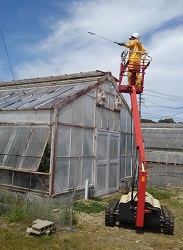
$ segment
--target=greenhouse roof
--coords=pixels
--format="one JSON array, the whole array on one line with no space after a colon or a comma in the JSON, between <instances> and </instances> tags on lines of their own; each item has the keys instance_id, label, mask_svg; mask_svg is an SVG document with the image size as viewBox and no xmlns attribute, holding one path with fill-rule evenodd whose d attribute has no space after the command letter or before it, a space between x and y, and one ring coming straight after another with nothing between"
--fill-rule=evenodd
<instances>
[{"instance_id":1,"label":"greenhouse roof","mask_svg":"<svg viewBox=\"0 0 183 250\"><path fill-rule=\"evenodd\" d=\"M86 88L95 84L99 78L111 75L111 72L93 71L90 72L72 74L56 76L45 77L20 80L5 82L1 82L0 89L0 110L10 110L33 109L49 109L58 104L66 100L77 93L82 93Z\"/></svg>"}]
</instances>

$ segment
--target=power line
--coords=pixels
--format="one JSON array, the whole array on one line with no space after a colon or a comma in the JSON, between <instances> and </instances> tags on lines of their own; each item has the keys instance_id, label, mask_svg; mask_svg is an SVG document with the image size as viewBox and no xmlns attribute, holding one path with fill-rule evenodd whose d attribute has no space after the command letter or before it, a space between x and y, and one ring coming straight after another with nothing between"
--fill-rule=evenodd
<instances>
[{"instance_id":1,"label":"power line","mask_svg":"<svg viewBox=\"0 0 183 250\"><path fill-rule=\"evenodd\" d=\"M5 41L2 31L1 27L0 30L0 31L3 42L5 49L9 64L13 78L13 80L14 80L17 92L20 99L21 104L22 102L23 109L25 113L27 120L33 130L34 128L31 123L28 117L28 115L25 108L24 109L22 98L18 88L18 85L16 83L15 76L14 74L12 65L10 59L9 55ZM35 135L40 146L41 148L42 146L42 145L36 133L35 132L34 130Z\"/></svg>"}]
</instances>

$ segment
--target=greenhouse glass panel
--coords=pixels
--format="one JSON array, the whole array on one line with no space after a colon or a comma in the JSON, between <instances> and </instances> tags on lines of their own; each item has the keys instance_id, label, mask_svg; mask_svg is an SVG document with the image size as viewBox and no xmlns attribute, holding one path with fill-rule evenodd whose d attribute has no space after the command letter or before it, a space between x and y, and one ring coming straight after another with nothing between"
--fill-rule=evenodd
<instances>
[{"instance_id":1,"label":"greenhouse glass panel","mask_svg":"<svg viewBox=\"0 0 183 250\"><path fill-rule=\"evenodd\" d=\"M54 177L54 184L55 192L60 192L66 189L68 189L69 185L69 164L69 159L63 158L57 158L56 163L56 169Z\"/></svg>"},{"instance_id":2,"label":"greenhouse glass panel","mask_svg":"<svg viewBox=\"0 0 183 250\"><path fill-rule=\"evenodd\" d=\"M102 117L101 112L102 114L102 109L98 107L96 107L96 126L97 128L101 128L102 126L101 125Z\"/></svg>"},{"instance_id":3,"label":"greenhouse glass panel","mask_svg":"<svg viewBox=\"0 0 183 250\"><path fill-rule=\"evenodd\" d=\"M3 150L3 148L5 149L4 156L4 158L1 165L10 167L15 168L19 168L30 169L36 171L38 168L39 163L48 139L49 133L49 127L43 126L39 127L23 126L18 126L13 129L14 128L10 127L3 131L7 133L10 131L12 131L10 138L8 135L3 135L5 139L4 144L1 148Z\"/></svg>"},{"instance_id":4,"label":"greenhouse glass panel","mask_svg":"<svg viewBox=\"0 0 183 250\"><path fill-rule=\"evenodd\" d=\"M48 191L49 188L48 187L49 176L47 175L40 174L36 173L37 174L31 173L31 189L35 190Z\"/></svg>"},{"instance_id":5,"label":"greenhouse glass panel","mask_svg":"<svg viewBox=\"0 0 183 250\"><path fill-rule=\"evenodd\" d=\"M127 132L131 133L132 131L132 118L130 113L127 113ZM126 112L127 112L127 111L126 110Z\"/></svg>"},{"instance_id":6,"label":"greenhouse glass panel","mask_svg":"<svg viewBox=\"0 0 183 250\"><path fill-rule=\"evenodd\" d=\"M132 157L128 156L126 158L126 176L128 177L132 175L131 166L131 158Z\"/></svg>"},{"instance_id":7,"label":"greenhouse glass panel","mask_svg":"<svg viewBox=\"0 0 183 250\"><path fill-rule=\"evenodd\" d=\"M4 153L10 138L14 127L13 126L11 127L0 126L0 142L1 140L0 147L0 155L3 155ZM0 160L0 163L2 166L2 160L1 162ZM4 159L3 158L2 156L2 159L1 160Z\"/></svg>"},{"instance_id":8,"label":"greenhouse glass panel","mask_svg":"<svg viewBox=\"0 0 183 250\"><path fill-rule=\"evenodd\" d=\"M44 127L40 126L42 127L33 127L30 135L26 149L26 153L24 154L27 156L34 156L41 157L46 143L48 139L49 133L49 127Z\"/></svg>"},{"instance_id":9,"label":"greenhouse glass panel","mask_svg":"<svg viewBox=\"0 0 183 250\"><path fill-rule=\"evenodd\" d=\"M118 159L118 138L120 137L112 135L110 137L110 160L114 160Z\"/></svg>"},{"instance_id":10,"label":"greenhouse glass panel","mask_svg":"<svg viewBox=\"0 0 183 250\"><path fill-rule=\"evenodd\" d=\"M21 164L22 157L20 156L7 155L6 158L4 156L3 165L5 166L14 168L18 168L22 165Z\"/></svg>"},{"instance_id":11,"label":"greenhouse glass panel","mask_svg":"<svg viewBox=\"0 0 183 250\"><path fill-rule=\"evenodd\" d=\"M0 184L8 185L12 185L12 181L13 171L10 170L0 169Z\"/></svg>"},{"instance_id":12,"label":"greenhouse glass panel","mask_svg":"<svg viewBox=\"0 0 183 250\"><path fill-rule=\"evenodd\" d=\"M125 165L126 161L126 157L122 156L124 157L121 157L120 166L120 178L126 177L126 166Z\"/></svg>"},{"instance_id":13,"label":"greenhouse glass panel","mask_svg":"<svg viewBox=\"0 0 183 250\"><path fill-rule=\"evenodd\" d=\"M117 113L116 111L115 116L115 126L114 130L117 131L119 131L120 119L120 113Z\"/></svg>"},{"instance_id":14,"label":"greenhouse glass panel","mask_svg":"<svg viewBox=\"0 0 183 250\"><path fill-rule=\"evenodd\" d=\"M109 135L99 134L98 137L98 146L99 144L98 151L98 160L106 160L107 158L108 151L107 147L108 143L107 144L108 136Z\"/></svg>"},{"instance_id":15,"label":"greenhouse glass panel","mask_svg":"<svg viewBox=\"0 0 183 250\"><path fill-rule=\"evenodd\" d=\"M18 172L14 172L13 181L13 186L21 187L26 188L28 188L29 190L30 186L30 173Z\"/></svg>"},{"instance_id":16,"label":"greenhouse glass panel","mask_svg":"<svg viewBox=\"0 0 183 250\"><path fill-rule=\"evenodd\" d=\"M83 146L83 155L86 156L92 156L93 154L93 135L94 131L90 129L84 129L84 133Z\"/></svg>"},{"instance_id":17,"label":"greenhouse glass panel","mask_svg":"<svg viewBox=\"0 0 183 250\"><path fill-rule=\"evenodd\" d=\"M60 122L69 123L71 124L72 122L72 104L68 104L70 105L67 105L63 108L59 110L59 114L58 117L59 115L59 120Z\"/></svg>"},{"instance_id":18,"label":"greenhouse glass panel","mask_svg":"<svg viewBox=\"0 0 183 250\"><path fill-rule=\"evenodd\" d=\"M93 161L93 157L84 157L83 159L83 163L82 178L82 185L85 185L85 181L87 178L90 182L94 181L92 179L92 169Z\"/></svg>"},{"instance_id":19,"label":"greenhouse glass panel","mask_svg":"<svg viewBox=\"0 0 183 250\"><path fill-rule=\"evenodd\" d=\"M109 108L109 94L105 92L106 99L104 103L104 107L106 108Z\"/></svg>"},{"instance_id":20,"label":"greenhouse glass panel","mask_svg":"<svg viewBox=\"0 0 183 250\"><path fill-rule=\"evenodd\" d=\"M22 157L22 161L20 165L21 167L21 169L27 169L35 171L37 170L40 162L40 157L38 158L34 157L30 157L26 156L27 157ZM18 165L17 167L19 168Z\"/></svg>"},{"instance_id":21,"label":"greenhouse glass panel","mask_svg":"<svg viewBox=\"0 0 183 250\"><path fill-rule=\"evenodd\" d=\"M121 137L120 142L121 140L120 148L121 152L120 153L121 155L125 155L126 153L126 149L127 145L126 144L126 140L127 134L123 134L122 132Z\"/></svg>"},{"instance_id":22,"label":"greenhouse glass panel","mask_svg":"<svg viewBox=\"0 0 183 250\"><path fill-rule=\"evenodd\" d=\"M102 122L102 127L103 129L107 129L108 127L108 110L104 109L103 108Z\"/></svg>"},{"instance_id":23,"label":"greenhouse glass panel","mask_svg":"<svg viewBox=\"0 0 183 250\"><path fill-rule=\"evenodd\" d=\"M109 128L110 130L114 130L114 112L113 111L109 111Z\"/></svg>"},{"instance_id":24,"label":"greenhouse glass panel","mask_svg":"<svg viewBox=\"0 0 183 250\"><path fill-rule=\"evenodd\" d=\"M82 148L83 134L83 130L82 128L72 127L71 132L71 157L83 156L82 155Z\"/></svg>"},{"instance_id":25,"label":"greenhouse glass panel","mask_svg":"<svg viewBox=\"0 0 183 250\"><path fill-rule=\"evenodd\" d=\"M109 108L112 110L114 110L114 96L113 95L109 95Z\"/></svg>"},{"instance_id":26,"label":"greenhouse glass panel","mask_svg":"<svg viewBox=\"0 0 183 250\"><path fill-rule=\"evenodd\" d=\"M106 190L107 176L107 165L105 164L100 164L102 165L98 165L97 172L97 191L104 191Z\"/></svg>"},{"instance_id":27,"label":"greenhouse glass panel","mask_svg":"<svg viewBox=\"0 0 183 250\"><path fill-rule=\"evenodd\" d=\"M57 151L56 149L57 156L69 156L70 154L70 139L71 127L69 126L59 125L58 127L58 131L57 138L58 136L59 140L57 140Z\"/></svg>"},{"instance_id":28,"label":"greenhouse glass panel","mask_svg":"<svg viewBox=\"0 0 183 250\"><path fill-rule=\"evenodd\" d=\"M72 111L73 123L76 124L83 125L84 123L84 107L85 103L84 100L84 96L83 96L79 98L73 102L72 108L73 112Z\"/></svg>"},{"instance_id":29,"label":"greenhouse glass panel","mask_svg":"<svg viewBox=\"0 0 183 250\"><path fill-rule=\"evenodd\" d=\"M132 153L132 138L133 140L132 135L127 135L127 152L126 150L127 155L131 155Z\"/></svg>"},{"instance_id":30,"label":"greenhouse glass panel","mask_svg":"<svg viewBox=\"0 0 183 250\"><path fill-rule=\"evenodd\" d=\"M126 132L127 128L127 112L125 108L125 107L122 106L121 108L120 117L120 127L121 131Z\"/></svg>"},{"instance_id":31,"label":"greenhouse glass panel","mask_svg":"<svg viewBox=\"0 0 183 250\"><path fill-rule=\"evenodd\" d=\"M31 127L29 126L30 127L26 126L28 127L15 127L13 134L10 139L7 147L5 152L6 154L15 155L22 155L28 140L29 136L31 132Z\"/></svg>"},{"instance_id":32,"label":"greenhouse glass panel","mask_svg":"<svg viewBox=\"0 0 183 250\"><path fill-rule=\"evenodd\" d=\"M118 184L117 178L118 176L117 171L118 173L117 169L118 171L118 164L110 164L109 169L109 189L114 188L116 188Z\"/></svg>"},{"instance_id":33,"label":"greenhouse glass panel","mask_svg":"<svg viewBox=\"0 0 183 250\"><path fill-rule=\"evenodd\" d=\"M85 95L85 107L84 120L84 124L85 126L89 126L93 127L94 125L94 111L95 103L95 99L87 95Z\"/></svg>"},{"instance_id":34,"label":"greenhouse glass panel","mask_svg":"<svg viewBox=\"0 0 183 250\"><path fill-rule=\"evenodd\" d=\"M70 165L69 182L69 188L75 188L76 186L79 187L77 186L82 186L81 178L82 174L82 160L81 160L78 158L74 159L71 159L70 161Z\"/></svg>"}]
</instances>

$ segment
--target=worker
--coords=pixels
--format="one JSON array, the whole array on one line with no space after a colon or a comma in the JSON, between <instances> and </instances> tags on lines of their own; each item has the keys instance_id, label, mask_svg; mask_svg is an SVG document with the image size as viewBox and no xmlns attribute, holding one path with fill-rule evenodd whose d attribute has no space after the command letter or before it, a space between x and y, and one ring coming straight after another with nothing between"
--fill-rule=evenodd
<instances>
[{"instance_id":1,"label":"worker","mask_svg":"<svg viewBox=\"0 0 183 250\"><path fill-rule=\"evenodd\" d=\"M131 41L122 43L117 43L118 45L123 46L124 46L130 49L129 54L128 74L128 88L131 87L131 81L132 73L134 72L136 73L136 77L135 88L137 89L141 89L142 85L142 79L140 75L140 64L142 55L147 53L141 42L139 41L140 37L139 33L133 33L129 39ZM140 52L137 52L138 51Z\"/></svg>"}]
</instances>

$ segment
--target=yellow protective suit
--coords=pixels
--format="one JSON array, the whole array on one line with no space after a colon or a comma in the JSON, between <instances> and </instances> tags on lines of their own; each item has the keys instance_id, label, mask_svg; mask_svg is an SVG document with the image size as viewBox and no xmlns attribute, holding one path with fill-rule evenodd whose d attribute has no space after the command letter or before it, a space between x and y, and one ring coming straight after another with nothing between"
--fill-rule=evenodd
<instances>
[{"instance_id":1,"label":"yellow protective suit","mask_svg":"<svg viewBox=\"0 0 183 250\"><path fill-rule=\"evenodd\" d=\"M146 52L146 51L141 42L136 39L134 40L130 40L129 42L125 42L124 45L126 47L130 49L130 50L134 50L134 52L130 51L129 53L129 57L128 74L128 86L131 86L131 80L132 72L136 72L136 81L135 85L136 89L140 89L141 88L141 84L142 80L140 74L140 65L142 54L145 54ZM140 51L141 52L136 52L136 51ZM139 53L142 52L144 53Z\"/></svg>"}]
</instances>

